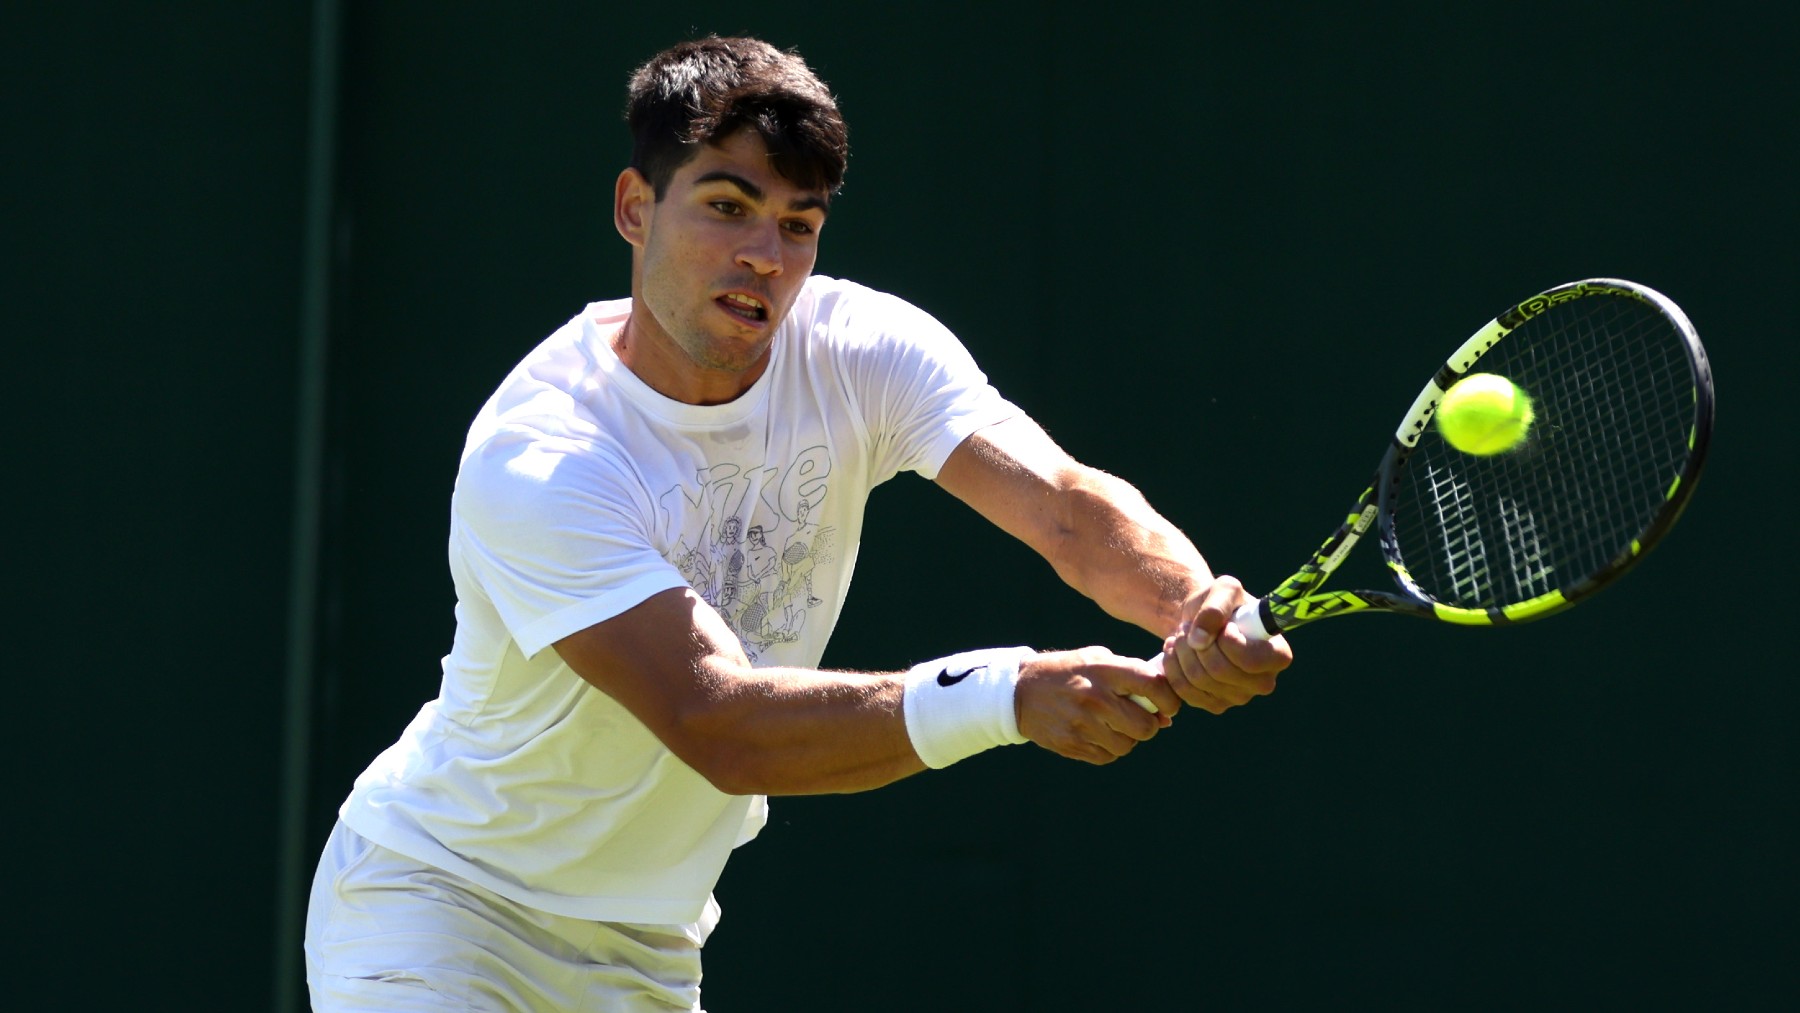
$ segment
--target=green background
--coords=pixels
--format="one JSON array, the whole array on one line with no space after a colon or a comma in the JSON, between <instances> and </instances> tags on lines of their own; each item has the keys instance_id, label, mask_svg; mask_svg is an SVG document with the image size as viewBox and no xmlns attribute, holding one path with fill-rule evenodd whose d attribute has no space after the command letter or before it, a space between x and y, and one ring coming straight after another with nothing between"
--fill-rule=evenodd
<instances>
[{"instance_id":1,"label":"green background","mask_svg":"<svg viewBox=\"0 0 1800 1013\"><path fill-rule=\"evenodd\" d=\"M447 496L467 419L515 359L589 300L623 293L629 260L608 219L625 74L651 52L691 34L750 32L801 50L842 99L854 154L818 268L906 295L955 328L999 384L1081 459L1130 478L1224 570L1257 587L1283 576L1323 537L1380 453L1382 435L1452 345L1508 303L1553 284L1601 274L1642 280L1682 303L1708 343L1721 409L1712 465L1681 529L1616 590L1553 622L1502 631L1455 630L1377 618L1309 627L1278 695L1218 720L1196 712L1119 764L1096 770L1015 748L862 796L779 800L763 837L737 855L717 891L728 915L706 951L710 1010L1057 1010L1346 1008L1773 1008L1796 995L1795 654L1781 620L1790 489L1800 162L1800 31L1759 4L1257 5L1178 11L1150 2L749 6L704 1L635 12L610 4L285 3L10 4L3 13L4 285L17 468L7 509L9 643L13 954L52 1009L296 1009L297 900L348 782L434 690L453 621L444 547ZM827 663L886 668L984 643L1155 648L1054 582L1046 566L915 476L877 491L857 582Z\"/></svg>"}]
</instances>

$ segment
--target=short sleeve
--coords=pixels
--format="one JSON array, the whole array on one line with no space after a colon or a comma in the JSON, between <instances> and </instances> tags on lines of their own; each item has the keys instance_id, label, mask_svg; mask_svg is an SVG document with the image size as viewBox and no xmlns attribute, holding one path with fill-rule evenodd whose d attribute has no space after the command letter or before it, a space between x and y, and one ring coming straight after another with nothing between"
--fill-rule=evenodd
<instances>
[{"instance_id":1,"label":"short sleeve","mask_svg":"<svg viewBox=\"0 0 1800 1013\"><path fill-rule=\"evenodd\" d=\"M870 433L876 475L882 479L902 471L914 471L930 480L955 448L976 431L1021 413L994 388L957 336L935 318L898 297L863 290L863 296L840 308L840 323L855 339L849 361L850 379Z\"/></svg>"},{"instance_id":2,"label":"short sleeve","mask_svg":"<svg viewBox=\"0 0 1800 1013\"><path fill-rule=\"evenodd\" d=\"M577 631L620 614L660 591L687 585L681 573L658 552L649 534L653 508L636 488L629 465L616 454L583 441L549 437L527 431L502 429L465 456L452 499L452 563L487 597L521 650L528 656Z\"/></svg>"}]
</instances>

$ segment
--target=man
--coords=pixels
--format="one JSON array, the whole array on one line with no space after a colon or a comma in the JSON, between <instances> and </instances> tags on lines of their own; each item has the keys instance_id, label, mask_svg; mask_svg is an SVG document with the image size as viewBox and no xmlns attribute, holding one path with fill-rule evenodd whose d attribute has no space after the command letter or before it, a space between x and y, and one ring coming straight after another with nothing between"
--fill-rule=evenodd
<instances>
[{"instance_id":1,"label":"man","mask_svg":"<svg viewBox=\"0 0 1800 1013\"><path fill-rule=\"evenodd\" d=\"M634 158L615 183L615 226L633 250L630 299L592 304L524 359L475 418L452 499L451 557L459 623L439 694L357 781L319 865L307 928L309 982L317 1009L699 1009L700 946L719 915L710 893L729 853L763 825L766 795L869 790L998 745L1030 741L1070 758L1106 764L1157 733L1184 704L1217 713L1267 692L1292 657L1283 641L1250 642L1226 618L1246 597L1235 580L1214 577L1195 547L1124 482L1076 463L991 387L957 340L929 316L893 297L811 273L848 148L834 100L799 58L753 40L711 38L674 47L639 69L629 86ZM847 588L869 490L904 469L924 474L1042 554L1065 580L1111 613L1166 638L1159 665L1106 652L981 649L886 675L816 670Z\"/></svg>"}]
</instances>

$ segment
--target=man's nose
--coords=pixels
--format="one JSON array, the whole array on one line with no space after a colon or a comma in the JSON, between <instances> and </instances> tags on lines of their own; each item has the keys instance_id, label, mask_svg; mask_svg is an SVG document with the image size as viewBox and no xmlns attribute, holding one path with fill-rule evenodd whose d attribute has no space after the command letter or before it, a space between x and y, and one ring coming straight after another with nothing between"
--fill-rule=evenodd
<instances>
[{"instance_id":1,"label":"man's nose","mask_svg":"<svg viewBox=\"0 0 1800 1013\"><path fill-rule=\"evenodd\" d=\"M764 276L779 274L782 270L781 239L778 225L772 224L767 227L755 229L740 248L736 258L739 263Z\"/></svg>"}]
</instances>

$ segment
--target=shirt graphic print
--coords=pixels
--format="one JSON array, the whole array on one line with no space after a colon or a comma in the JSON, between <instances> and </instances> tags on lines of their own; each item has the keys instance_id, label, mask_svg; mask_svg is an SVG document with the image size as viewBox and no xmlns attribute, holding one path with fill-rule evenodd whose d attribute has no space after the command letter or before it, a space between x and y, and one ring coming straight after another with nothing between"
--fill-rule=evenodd
<instances>
[{"instance_id":1,"label":"shirt graphic print","mask_svg":"<svg viewBox=\"0 0 1800 1013\"><path fill-rule=\"evenodd\" d=\"M792 461L749 465L718 463L696 473L693 482L666 490L658 499L665 544L674 545L671 560L690 586L726 620L753 663L773 645L798 641L810 613L826 603L812 581L814 571L835 561L835 529L815 523L829 493L830 457L826 446L815 446L800 452Z\"/></svg>"}]
</instances>

